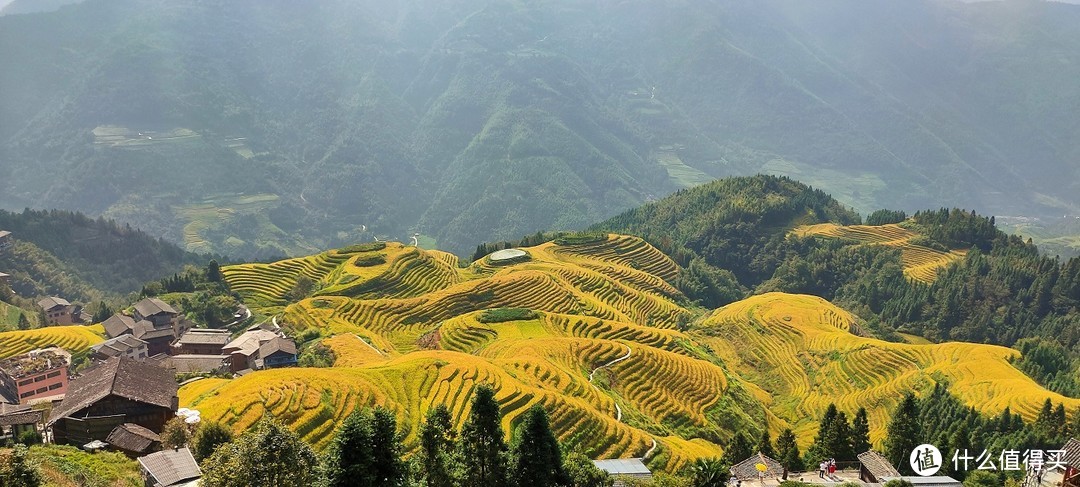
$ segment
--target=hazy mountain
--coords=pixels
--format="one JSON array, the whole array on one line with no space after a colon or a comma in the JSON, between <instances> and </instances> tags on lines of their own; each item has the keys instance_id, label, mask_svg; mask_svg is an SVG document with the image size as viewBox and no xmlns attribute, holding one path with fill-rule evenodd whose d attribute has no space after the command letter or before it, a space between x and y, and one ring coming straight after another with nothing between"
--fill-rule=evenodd
<instances>
[{"instance_id":1,"label":"hazy mountain","mask_svg":"<svg viewBox=\"0 0 1080 487\"><path fill-rule=\"evenodd\" d=\"M415 231L436 238L440 247L463 254L479 241L517 237L537 230L581 227L674 190L724 175L764 172L789 175L827 190L856 209L963 206L1010 214L1075 213L1080 101L1080 7L1024 1L978 3L833 0L808 4L794 0L695 2L553 0L537 4L496 1L321 2L317 5L246 1L210 4L188 0L92 0L51 13L0 17L0 65L20 67L0 72L0 206L62 206L123 219L196 250L245 255L297 253L380 234L404 240Z\"/></svg>"}]
</instances>

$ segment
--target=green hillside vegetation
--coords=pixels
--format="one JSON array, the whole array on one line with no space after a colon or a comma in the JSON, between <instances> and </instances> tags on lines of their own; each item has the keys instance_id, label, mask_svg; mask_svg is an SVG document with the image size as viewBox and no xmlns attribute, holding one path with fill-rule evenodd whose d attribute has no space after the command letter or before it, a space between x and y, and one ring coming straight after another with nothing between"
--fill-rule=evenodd
<instances>
[{"instance_id":1,"label":"green hillside vegetation","mask_svg":"<svg viewBox=\"0 0 1080 487\"><path fill-rule=\"evenodd\" d=\"M26 210L17 214L0 210L0 229L11 231L15 240L14 247L0 253L0 271L12 275L11 288L21 297L30 299L55 294L71 301L88 303L137 291L144 283L173 273L187 264L204 264L210 258L186 252L175 245L124 225L102 219L91 219L82 214L56 210L48 211Z\"/></svg>"},{"instance_id":2,"label":"green hillside vegetation","mask_svg":"<svg viewBox=\"0 0 1080 487\"><path fill-rule=\"evenodd\" d=\"M603 222L594 228L640 234L663 251L673 251L679 263L691 264L679 287L690 296L705 303L726 303L751 293L775 291L817 295L835 302L865 318L864 331L896 342L903 339L894 332L913 334L935 342L957 340L1013 346L1024 337L1040 337L1057 347L1048 354L1066 354L1064 363L1039 359L1043 364L1021 366L1060 392L1074 397L1079 394L1080 374L1076 359L1080 354L1080 335L1073 324L1080 316L1080 259L1058 260L1041 254L1034 245L996 229L993 220L970 211L944 209L921 211L895 225L883 212L874 217L876 223L891 222L877 227L817 226L831 228L829 235L792 229L825 220L835 223L858 223L858 216L848 213L817 213L817 218L795 218L814 206L793 207L782 203L788 213L777 213L760 204L742 212L718 211L739 203L739 190L747 201L787 201L792 188L801 188L802 194L817 194L815 206L839 208L827 195L814 193L800 183L760 177L720 181L682 192ZM963 251L936 267L931 280L906 272L919 263L905 262L904 249L893 245L866 245L867 238L851 238L861 232L883 243L898 231L909 245L940 254ZM689 279L697 261L703 278ZM780 215L769 221L762 215ZM779 190L782 181L789 189Z\"/></svg>"},{"instance_id":3,"label":"green hillside vegetation","mask_svg":"<svg viewBox=\"0 0 1080 487\"><path fill-rule=\"evenodd\" d=\"M925 2L909 5L859 1L737 0L720 7L694 2L584 3L566 0L542 3L419 0L387 7L384 2L332 0L316 7L245 0L211 5L193 1L105 0L70 5L51 13L0 16L0 64L22 67L0 73L0 207L67 207L125 221L194 250L257 258L302 254L386 235L403 241L418 231L462 257L479 241L505 240L540 230L573 230L712 177L763 173L788 175L831 192L863 212L884 207L912 210L942 204L1014 215L1077 214L1077 175L1072 141L1080 134L1072 116L1080 64L1080 7L1053 2ZM866 27L832 30L836 23Z\"/></svg>"}]
</instances>

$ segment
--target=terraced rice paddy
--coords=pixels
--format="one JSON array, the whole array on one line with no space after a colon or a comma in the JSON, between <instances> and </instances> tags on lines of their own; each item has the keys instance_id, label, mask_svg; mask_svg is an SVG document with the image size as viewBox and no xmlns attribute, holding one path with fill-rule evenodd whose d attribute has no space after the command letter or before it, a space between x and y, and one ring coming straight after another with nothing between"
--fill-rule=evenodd
<instances>
[{"instance_id":1,"label":"terraced rice paddy","mask_svg":"<svg viewBox=\"0 0 1080 487\"><path fill-rule=\"evenodd\" d=\"M809 441L817 427L815 420L830 402L852 415L859 406L867 408L871 422L871 437L874 442L883 438L889 415L905 392L925 390L938 380L945 380L959 398L984 413L997 414L1007 406L1032 421L1046 397L1071 409L1080 406L1080 401L1047 391L1011 365L1008 360L1018 352L1004 347L963 343L925 344L900 344L852 335L849 331L856 321L855 317L817 297L773 293L750 298L721 308L704 320L693 335L710 346L739 377L762 388L771 412L793 427L804 442Z\"/></svg>"},{"instance_id":2,"label":"terraced rice paddy","mask_svg":"<svg viewBox=\"0 0 1080 487\"><path fill-rule=\"evenodd\" d=\"M905 275L909 278L926 283L932 282L936 279L938 271L964 256L968 250L964 249L945 252L913 243L913 241L919 234L895 224L876 226L857 225L847 226L827 223L822 224L802 226L795 229L793 233L800 236L819 236L851 240L866 244L883 245L898 248L901 252L901 259Z\"/></svg>"},{"instance_id":3,"label":"terraced rice paddy","mask_svg":"<svg viewBox=\"0 0 1080 487\"><path fill-rule=\"evenodd\" d=\"M774 434L782 427L793 426L804 446L812 440L817 418L831 401L852 414L859 405L869 408L873 440L880 440L891 409L906 390L925 391L937 380L948 380L957 394L981 410L995 414L1007 405L1030 418L1046 396L1071 408L1080 402L1048 393L1009 365L1010 349L974 344L893 344L852 335L855 317L816 297L776 294L760 296L726 306L680 332L676 325L694 320L672 283L680 271L675 263L639 238L611 236L599 242L564 246L548 243L526 249L530 260L497 267L485 258L463 269L447 254L389 242L384 248L361 247L272 263L225 267L224 276L256 312L277 316L292 333L317 331L337 358L333 368L259 371L234 380L203 380L181 389L181 403L241 430L266 413L282 419L313 445L325 447L338 423L357 406L382 404L395 410L413 448L420 420L433 404L447 403L459 423L467 415L472 388L482 382L496 385L507 428L530 405L540 403L547 407L560 440L597 458L648 456L654 468L674 469L696 458L722 454L719 446L735 432L766 425ZM479 317L496 308L527 308L500 322L482 322ZM304 299L289 295L302 275L315 283Z\"/></svg>"},{"instance_id":4,"label":"terraced rice paddy","mask_svg":"<svg viewBox=\"0 0 1080 487\"><path fill-rule=\"evenodd\" d=\"M0 359L24 353L37 348L52 346L57 346L74 353L84 351L96 344L104 341L104 329L99 325L88 326L77 325L73 326L55 326L29 330L4 332L0 333Z\"/></svg>"}]
</instances>

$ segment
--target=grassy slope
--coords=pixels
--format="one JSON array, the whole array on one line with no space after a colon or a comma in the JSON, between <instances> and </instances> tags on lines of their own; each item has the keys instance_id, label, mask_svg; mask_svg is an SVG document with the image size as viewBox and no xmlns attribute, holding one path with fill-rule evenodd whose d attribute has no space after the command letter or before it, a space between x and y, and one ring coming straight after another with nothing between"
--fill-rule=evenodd
<instances>
[{"instance_id":1,"label":"grassy slope","mask_svg":"<svg viewBox=\"0 0 1080 487\"><path fill-rule=\"evenodd\" d=\"M459 422L466 416L471 388L482 381L497 384L507 426L531 404L542 403L551 411L559 438L598 457L641 456L656 439L661 445L651 459L655 467L674 468L694 458L719 454L719 445L735 430L748 431L765 421L774 433L785 426L795 428L804 444L812 439L816 419L830 401L850 412L859 405L869 408L874 441L880 440L889 410L905 390L924 390L938 380L948 380L961 399L985 412L996 413L1007 405L1030 419L1046 396L1075 408L1080 402L1047 392L1007 363L1014 351L994 346L954 343L931 345L892 344L856 336L848 331L856 318L816 297L777 294L759 296L726 306L680 333L675 324L692 316L668 282L679 272L674 263L638 238L613 236L604 242L564 247L549 243L528 249L531 261L498 268L482 260L463 270L451 266L443 255L394 244L378 251L322 254L285 263L225 268L225 274L251 302L264 304L268 313L278 313L293 331L318 330L338 356L335 368L262 371L234 380L213 379L196 382L181 389L181 403L242 430L267 412L283 419L314 445L325 448L336 425L357 405L383 404L397 411L410 445L415 445L419 422L432 403L446 402ZM279 283L294 280L300 272L318 279L312 297L284 307ZM540 312L537 319L483 324L477 317L487 308L527 307ZM386 262L361 268L352 264L380 252ZM629 358L601 369L589 383L593 369L628 354Z\"/></svg>"}]
</instances>

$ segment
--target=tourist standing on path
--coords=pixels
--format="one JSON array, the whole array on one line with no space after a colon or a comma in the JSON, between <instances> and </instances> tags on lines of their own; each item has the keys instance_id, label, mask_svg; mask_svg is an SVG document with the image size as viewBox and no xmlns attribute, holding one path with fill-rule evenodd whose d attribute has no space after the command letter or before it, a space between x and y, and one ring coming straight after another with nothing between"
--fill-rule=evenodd
<instances>
[{"instance_id":1,"label":"tourist standing on path","mask_svg":"<svg viewBox=\"0 0 1080 487\"><path fill-rule=\"evenodd\" d=\"M823 460L819 465L819 478L825 479L825 472L827 468L827 462Z\"/></svg>"}]
</instances>

